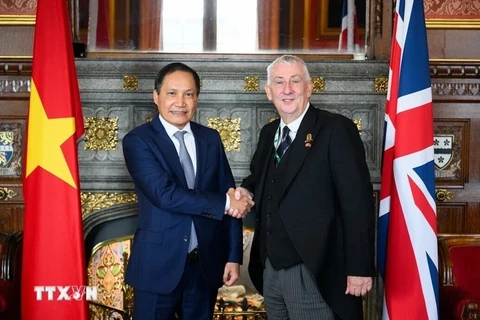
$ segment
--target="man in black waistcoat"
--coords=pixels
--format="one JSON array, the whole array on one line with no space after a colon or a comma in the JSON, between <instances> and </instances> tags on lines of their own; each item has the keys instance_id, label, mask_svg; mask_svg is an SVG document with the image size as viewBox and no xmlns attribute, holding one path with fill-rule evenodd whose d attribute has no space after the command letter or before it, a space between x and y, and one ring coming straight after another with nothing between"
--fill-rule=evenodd
<instances>
[{"instance_id":1,"label":"man in black waistcoat","mask_svg":"<svg viewBox=\"0 0 480 320\"><path fill-rule=\"evenodd\" d=\"M275 60L267 69L268 78L265 88L268 99L273 102L281 118L264 126L261 131L257 148L251 162L251 173L236 191L236 197L248 194L255 197L256 207L256 229L251 251L249 270L253 283L264 296L268 320L281 320L363 319L361 297L371 289L374 272L374 223L375 219L372 196L373 192L368 169L366 164L364 147L356 127L352 121L344 116L317 109L309 102L313 86L308 70L303 60L295 56L285 55Z\"/></svg>"}]
</instances>

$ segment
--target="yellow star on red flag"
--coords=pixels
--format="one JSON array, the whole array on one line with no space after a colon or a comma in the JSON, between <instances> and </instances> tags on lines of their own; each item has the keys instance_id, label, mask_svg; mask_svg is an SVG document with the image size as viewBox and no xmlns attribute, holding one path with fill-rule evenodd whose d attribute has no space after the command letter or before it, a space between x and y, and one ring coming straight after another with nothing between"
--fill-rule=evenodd
<instances>
[{"instance_id":1,"label":"yellow star on red flag","mask_svg":"<svg viewBox=\"0 0 480 320\"><path fill-rule=\"evenodd\" d=\"M26 173L26 178L38 167L40 167L61 179L73 187L77 188L76 184L61 148L62 144L74 134L76 129L74 117L56 118L48 118L46 113L44 107L33 80L32 79L28 128L28 139Z\"/></svg>"}]
</instances>

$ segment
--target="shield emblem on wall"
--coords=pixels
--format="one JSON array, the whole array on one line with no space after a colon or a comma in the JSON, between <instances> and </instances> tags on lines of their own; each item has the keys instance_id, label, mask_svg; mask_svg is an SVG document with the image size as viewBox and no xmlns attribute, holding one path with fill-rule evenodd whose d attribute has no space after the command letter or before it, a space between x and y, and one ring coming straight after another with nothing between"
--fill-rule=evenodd
<instances>
[{"instance_id":1,"label":"shield emblem on wall","mask_svg":"<svg viewBox=\"0 0 480 320\"><path fill-rule=\"evenodd\" d=\"M9 131L0 131L0 168L5 168L12 159L13 157L13 141L14 136L13 132Z\"/></svg>"},{"instance_id":2,"label":"shield emblem on wall","mask_svg":"<svg viewBox=\"0 0 480 320\"><path fill-rule=\"evenodd\" d=\"M449 165L453 158L453 151L454 135L434 135L434 163L436 167L440 170L445 169Z\"/></svg>"}]
</instances>

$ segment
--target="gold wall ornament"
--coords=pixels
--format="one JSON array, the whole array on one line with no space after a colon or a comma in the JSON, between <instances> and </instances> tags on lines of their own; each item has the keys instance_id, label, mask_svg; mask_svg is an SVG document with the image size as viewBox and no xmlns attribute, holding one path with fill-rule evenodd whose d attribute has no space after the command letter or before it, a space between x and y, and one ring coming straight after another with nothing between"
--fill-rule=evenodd
<instances>
[{"instance_id":1,"label":"gold wall ornament","mask_svg":"<svg viewBox=\"0 0 480 320\"><path fill-rule=\"evenodd\" d=\"M361 125L362 119L360 118L356 119L353 119L354 124L357 126L357 130L359 131L359 134L361 134L362 129Z\"/></svg>"},{"instance_id":2,"label":"gold wall ornament","mask_svg":"<svg viewBox=\"0 0 480 320\"><path fill-rule=\"evenodd\" d=\"M246 92L250 92L259 91L259 77L257 76L248 76L244 78L244 91Z\"/></svg>"},{"instance_id":3,"label":"gold wall ornament","mask_svg":"<svg viewBox=\"0 0 480 320\"><path fill-rule=\"evenodd\" d=\"M227 152L232 151L239 152L241 139L240 134L241 128L240 126L241 118L234 118L236 119L228 118L220 118L207 118L208 122L207 126L216 130L219 132L222 142Z\"/></svg>"},{"instance_id":4,"label":"gold wall ornament","mask_svg":"<svg viewBox=\"0 0 480 320\"><path fill-rule=\"evenodd\" d=\"M101 117L85 117L85 134L84 138L85 142L85 150L117 150L118 136L118 117L113 118Z\"/></svg>"},{"instance_id":5,"label":"gold wall ornament","mask_svg":"<svg viewBox=\"0 0 480 320\"><path fill-rule=\"evenodd\" d=\"M81 197L82 215L83 217L91 213L95 210L103 209L111 207L117 205L122 204L133 203L137 202L137 197L135 193L100 193L82 192Z\"/></svg>"},{"instance_id":6,"label":"gold wall ornament","mask_svg":"<svg viewBox=\"0 0 480 320\"><path fill-rule=\"evenodd\" d=\"M17 194L15 191L7 188L0 188L0 200L7 201L10 199L11 199L18 195Z\"/></svg>"},{"instance_id":7,"label":"gold wall ornament","mask_svg":"<svg viewBox=\"0 0 480 320\"><path fill-rule=\"evenodd\" d=\"M388 91L388 78L383 77L381 78L375 78L374 83L374 91L378 93L387 93Z\"/></svg>"},{"instance_id":8,"label":"gold wall ornament","mask_svg":"<svg viewBox=\"0 0 480 320\"><path fill-rule=\"evenodd\" d=\"M436 189L435 192L436 200L440 202L444 202L448 200L453 200L451 199L455 198L455 194L448 190L444 189Z\"/></svg>"},{"instance_id":9,"label":"gold wall ornament","mask_svg":"<svg viewBox=\"0 0 480 320\"><path fill-rule=\"evenodd\" d=\"M0 25L17 26L31 26L35 25L36 20L36 16L34 15L11 15L7 14L5 15L1 14L0 17ZM19 5L21 1L10 1L10 5L14 7ZM4 2L2 1L7 7L8 9L8 2Z\"/></svg>"},{"instance_id":10,"label":"gold wall ornament","mask_svg":"<svg viewBox=\"0 0 480 320\"><path fill-rule=\"evenodd\" d=\"M126 75L123 77L123 90L126 91L138 91L139 86L138 83L138 76Z\"/></svg>"},{"instance_id":11,"label":"gold wall ornament","mask_svg":"<svg viewBox=\"0 0 480 320\"><path fill-rule=\"evenodd\" d=\"M313 92L315 92L316 93L325 91L325 79L322 77L313 77L311 78L313 85L312 93Z\"/></svg>"},{"instance_id":12,"label":"gold wall ornament","mask_svg":"<svg viewBox=\"0 0 480 320\"><path fill-rule=\"evenodd\" d=\"M480 29L480 19L444 19L435 18L431 19L427 19L425 21L427 29L440 29L444 30L447 29ZM476 11L478 14L478 9Z\"/></svg>"}]
</instances>

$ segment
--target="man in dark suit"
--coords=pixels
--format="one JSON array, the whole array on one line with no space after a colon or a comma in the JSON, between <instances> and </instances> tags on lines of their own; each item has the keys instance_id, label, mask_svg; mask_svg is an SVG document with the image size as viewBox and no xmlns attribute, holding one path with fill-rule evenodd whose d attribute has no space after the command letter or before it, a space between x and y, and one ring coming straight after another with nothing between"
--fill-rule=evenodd
<instances>
[{"instance_id":1,"label":"man in dark suit","mask_svg":"<svg viewBox=\"0 0 480 320\"><path fill-rule=\"evenodd\" d=\"M191 320L212 319L218 288L223 284L229 286L239 278L239 266L242 262L242 220L228 216L228 208L243 213L248 212L253 203L250 199L244 198L237 200L234 195L234 180L218 132L191 121L196 109L200 90L200 79L196 72L182 63L173 63L162 68L156 76L153 97L160 113L153 120L132 130L123 138L123 148L126 165L133 179L139 204L139 218L126 274L126 282L135 288L134 320L171 320L176 313L181 319Z\"/></svg>"},{"instance_id":2,"label":"man in dark suit","mask_svg":"<svg viewBox=\"0 0 480 320\"><path fill-rule=\"evenodd\" d=\"M374 221L373 192L365 157L364 147L354 123L344 116L317 109L309 102L313 86L306 64L298 57L286 55L275 60L267 69L268 77L265 88L268 99L273 102L281 118L264 126L261 131L257 148L251 162L251 173L236 191L236 196L244 195L255 196L256 230L251 252L249 269L252 280L259 291L263 292L269 320L285 319L300 320L362 319L362 297L371 289L374 272ZM242 216L239 212L232 211L233 216Z\"/></svg>"}]
</instances>

